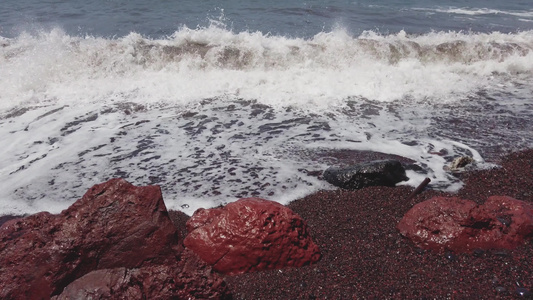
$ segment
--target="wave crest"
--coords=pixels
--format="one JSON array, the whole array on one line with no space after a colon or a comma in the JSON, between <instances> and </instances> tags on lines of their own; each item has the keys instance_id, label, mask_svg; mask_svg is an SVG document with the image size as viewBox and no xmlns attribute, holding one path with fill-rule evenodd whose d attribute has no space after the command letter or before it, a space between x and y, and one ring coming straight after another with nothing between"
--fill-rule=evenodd
<instances>
[{"instance_id":1,"label":"wave crest","mask_svg":"<svg viewBox=\"0 0 533 300\"><path fill-rule=\"evenodd\" d=\"M439 32L418 36L410 36L402 32L395 35L379 35L373 32L366 32L358 37L352 37L342 30L320 33L309 39L302 39L265 35L258 33L243 32L236 34L220 29L201 29L195 30L183 29L168 39L162 40L145 39L137 34L132 34L112 44L109 48L123 47L119 52L126 52L131 47L130 53L136 63L149 67L162 68L174 63L179 64L185 61L196 62L187 66L194 68L221 68L237 70L263 70L297 68L318 68L333 69L357 67L379 62L394 65L404 60L415 60L424 65L449 63L471 64L479 62L502 62L511 57L524 57L530 55L533 49L533 32L525 32L514 34L490 33L492 34L450 33Z\"/></svg>"},{"instance_id":2,"label":"wave crest","mask_svg":"<svg viewBox=\"0 0 533 300\"><path fill-rule=\"evenodd\" d=\"M426 101L429 97L445 101L495 84L509 81L509 76L529 79L533 72L533 31L505 34L496 32L488 34L453 32L434 32L421 35L408 35L404 31L391 35L381 35L374 32L366 32L355 38L343 29L320 33L309 39L294 38L251 32L235 33L227 29L212 26L198 29L183 28L164 39L150 39L135 33L116 39L70 36L57 29L37 36L22 35L14 39L2 39L0 47L0 84L5 87L2 104L70 98L74 101L94 101L128 97L127 101L166 101L182 103L226 95L258 100L269 105L329 105L350 97L359 97L380 101L392 101L406 97Z\"/></svg>"}]
</instances>

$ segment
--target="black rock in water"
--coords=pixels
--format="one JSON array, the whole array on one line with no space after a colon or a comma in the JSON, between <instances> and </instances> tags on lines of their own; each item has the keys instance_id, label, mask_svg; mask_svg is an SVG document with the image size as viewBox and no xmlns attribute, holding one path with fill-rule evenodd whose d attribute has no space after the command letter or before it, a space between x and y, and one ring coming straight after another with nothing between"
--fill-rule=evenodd
<instances>
[{"instance_id":1,"label":"black rock in water","mask_svg":"<svg viewBox=\"0 0 533 300\"><path fill-rule=\"evenodd\" d=\"M326 181L338 187L354 190L369 186L395 186L396 183L407 180L405 169L399 161L395 160L381 160L353 165L345 168L330 167L324 172L323 177Z\"/></svg>"}]
</instances>

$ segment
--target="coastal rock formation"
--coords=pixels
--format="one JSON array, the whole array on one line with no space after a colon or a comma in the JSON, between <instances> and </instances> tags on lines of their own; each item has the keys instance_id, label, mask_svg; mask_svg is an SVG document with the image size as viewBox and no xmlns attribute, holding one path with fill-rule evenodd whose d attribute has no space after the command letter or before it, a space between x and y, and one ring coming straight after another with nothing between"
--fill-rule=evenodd
<instances>
[{"instance_id":1,"label":"coastal rock formation","mask_svg":"<svg viewBox=\"0 0 533 300\"><path fill-rule=\"evenodd\" d=\"M93 187L80 199L58 215L43 212L23 218L10 220L0 226L0 299L47 299L62 292L64 287L86 274L98 269L141 268L130 276L142 276L148 272L159 272L154 265L165 264L176 260L178 235L175 227L171 221L162 198L160 188L156 186L136 187L121 179L114 179Z\"/></svg>"},{"instance_id":2,"label":"coastal rock formation","mask_svg":"<svg viewBox=\"0 0 533 300\"><path fill-rule=\"evenodd\" d=\"M370 186L393 186L397 183L403 181L408 180L404 168L400 162L396 160L379 160L370 162L353 165L345 168L330 167L324 172L323 177L326 181L338 187L354 190Z\"/></svg>"},{"instance_id":3,"label":"coastal rock formation","mask_svg":"<svg viewBox=\"0 0 533 300\"><path fill-rule=\"evenodd\" d=\"M398 225L399 232L410 239L420 248L439 250L451 250L457 252L467 252L477 249L512 249L523 243L526 238L533 236L533 205L510 197L500 196L491 196L481 206L472 201L453 197L449 198L441 197L436 197L418 204L406 213Z\"/></svg>"},{"instance_id":4,"label":"coastal rock formation","mask_svg":"<svg viewBox=\"0 0 533 300\"><path fill-rule=\"evenodd\" d=\"M320 254L318 247L312 240L308 233L305 221L287 207L275 202L257 198L245 198L229 204L222 208L206 209L198 209L187 223L188 234L184 241L184 245L198 254L204 261L213 266L214 270L227 274L236 274L254 271L287 267L297 267L313 263L319 260Z\"/></svg>"},{"instance_id":5,"label":"coastal rock formation","mask_svg":"<svg viewBox=\"0 0 533 300\"><path fill-rule=\"evenodd\" d=\"M228 297L226 285L221 277L211 273L211 267L207 266L198 256L191 251L186 249L181 255L180 259L164 265L153 265L134 269L120 268L96 270L85 275L68 285L60 295L52 298L54 300L83 299L129 299L133 300L150 299L223 299Z\"/></svg>"}]
</instances>

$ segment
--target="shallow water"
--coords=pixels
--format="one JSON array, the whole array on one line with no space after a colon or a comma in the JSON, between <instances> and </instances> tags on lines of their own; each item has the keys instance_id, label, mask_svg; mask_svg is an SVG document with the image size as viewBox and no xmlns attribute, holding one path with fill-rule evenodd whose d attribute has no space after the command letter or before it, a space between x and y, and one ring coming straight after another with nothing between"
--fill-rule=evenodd
<instances>
[{"instance_id":1,"label":"shallow water","mask_svg":"<svg viewBox=\"0 0 533 300\"><path fill-rule=\"evenodd\" d=\"M481 167L491 167L501 153L531 147L533 45L533 12L519 3L504 5L486 2L444 7L426 2L388 5L378 3L312 2L279 5L250 2L204 2L194 5L187 2L173 11L168 1L149 6L139 2L108 1L101 5L88 1L37 3L30 1L6 1L0 7L0 136L5 145L0 151L0 189L2 214L32 213L43 210L57 212L65 208L93 185L113 177L122 177L135 184L160 184L167 207L190 213L200 207L213 206L247 196L260 196L285 203L320 189L332 188L316 175L332 164L346 163L333 154L337 151L375 151L408 157L420 167L407 172L411 180L405 184L417 186L426 176L432 178L432 187L452 191L461 188L461 182L442 168L457 155L472 155Z\"/></svg>"}]
</instances>

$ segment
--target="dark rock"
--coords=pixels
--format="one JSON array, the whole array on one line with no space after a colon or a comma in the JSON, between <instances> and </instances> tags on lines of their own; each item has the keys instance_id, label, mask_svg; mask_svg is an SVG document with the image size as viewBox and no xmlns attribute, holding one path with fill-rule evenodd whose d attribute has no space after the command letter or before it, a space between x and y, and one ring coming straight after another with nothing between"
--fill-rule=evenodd
<instances>
[{"instance_id":1,"label":"dark rock","mask_svg":"<svg viewBox=\"0 0 533 300\"><path fill-rule=\"evenodd\" d=\"M96 269L135 268L148 264L175 259L173 246L178 242L176 230L169 217L158 186L136 187L121 179L114 179L94 186L79 200L58 215L54 215L44 212L18 219L8 221L0 227L0 265L3 269L0 273L0 299L47 299L60 293L64 287L76 279Z\"/></svg>"},{"instance_id":2,"label":"dark rock","mask_svg":"<svg viewBox=\"0 0 533 300\"><path fill-rule=\"evenodd\" d=\"M60 295L52 298L54 300L81 299L130 299L134 300L149 299L222 299L229 298L226 285L221 277L211 271L211 267L207 266L196 254L189 250L185 250L181 255L181 259L164 265L153 265L134 269L120 268L96 270L87 274L68 285Z\"/></svg>"},{"instance_id":3,"label":"dark rock","mask_svg":"<svg viewBox=\"0 0 533 300\"><path fill-rule=\"evenodd\" d=\"M450 261L453 261L457 260L457 256L452 252L449 251L445 253L445 258Z\"/></svg>"},{"instance_id":4,"label":"dark rock","mask_svg":"<svg viewBox=\"0 0 533 300\"><path fill-rule=\"evenodd\" d=\"M195 252L217 271L227 274L236 274L254 271L287 267L297 267L313 263L319 260L320 254L318 247L312 240L308 233L305 221L287 207L275 202L257 198L245 198L229 204L221 208L197 210L187 223L188 234L184 241L185 246Z\"/></svg>"},{"instance_id":5,"label":"dark rock","mask_svg":"<svg viewBox=\"0 0 533 300\"><path fill-rule=\"evenodd\" d=\"M10 220L20 218L24 216L7 215L3 215L5 216L0 216L0 226Z\"/></svg>"},{"instance_id":6,"label":"dark rock","mask_svg":"<svg viewBox=\"0 0 533 300\"><path fill-rule=\"evenodd\" d=\"M330 167L324 172L323 177L326 181L338 187L352 190L370 186L395 186L396 183L407 180L405 169L399 161L395 160L381 160L358 164L344 168Z\"/></svg>"},{"instance_id":7,"label":"dark rock","mask_svg":"<svg viewBox=\"0 0 533 300\"><path fill-rule=\"evenodd\" d=\"M473 256L476 257L482 257L485 252L484 250L480 249L474 249L472 253Z\"/></svg>"},{"instance_id":8,"label":"dark rock","mask_svg":"<svg viewBox=\"0 0 533 300\"><path fill-rule=\"evenodd\" d=\"M418 204L406 213L398 225L401 234L412 240L417 246L428 249L447 250L458 252L469 252L478 249L512 249L523 243L525 239L533 236L533 206L525 202L504 196L492 196L482 205L477 205L472 201L453 197L449 198L436 197Z\"/></svg>"}]
</instances>

